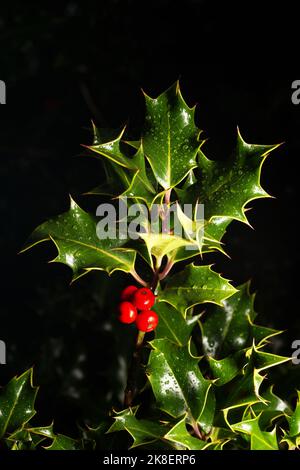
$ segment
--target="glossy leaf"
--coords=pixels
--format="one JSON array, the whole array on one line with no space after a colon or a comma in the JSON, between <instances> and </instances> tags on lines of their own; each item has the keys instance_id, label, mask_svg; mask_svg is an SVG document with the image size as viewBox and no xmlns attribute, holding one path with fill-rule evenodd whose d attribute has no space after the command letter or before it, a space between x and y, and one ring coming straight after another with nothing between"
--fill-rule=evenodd
<instances>
[{"instance_id":1,"label":"glossy leaf","mask_svg":"<svg viewBox=\"0 0 300 470\"><path fill-rule=\"evenodd\" d=\"M130 447L132 448L149 443L151 443L163 437L168 429L165 424L161 424L147 420L143 419L137 419L135 415L138 407L133 408L135 409L130 408L115 414L114 418L116 422L109 428L108 433L118 431L125 430L132 436L133 440L133 445Z\"/></svg>"},{"instance_id":2,"label":"glossy leaf","mask_svg":"<svg viewBox=\"0 0 300 470\"><path fill-rule=\"evenodd\" d=\"M45 447L46 450L51 451L56 451L67 450L71 451L76 450L81 450L81 446L79 442L76 440L67 436L61 434L57 434L54 439L51 445L47 447Z\"/></svg>"},{"instance_id":3,"label":"glossy leaf","mask_svg":"<svg viewBox=\"0 0 300 470\"><path fill-rule=\"evenodd\" d=\"M225 357L252 344L254 339L259 345L265 342L268 338L281 333L279 331L256 325L253 322L256 316L254 309L254 303L255 295L250 293L250 284L246 283L238 287L238 290L230 298L226 299L222 302L222 306L213 306L206 319L202 324L202 342L204 353L213 357Z\"/></svg>"},{"instance_id":4,"label":"glossy leaf","mask_svg":"<svg viewBox=\"0 0 300 470\"><path fill-rule=\"evenodd\" d=\"M58 250L58 256L52 261L62 263L68 265L73 271L73 280L74 280L94 269L99 270L103 270L111 274L116 270L120 270L128 273L133 271L136 254L134 250L123 248L124 240L117 239L98 239L96 226L97 222L95 218L83 210L71 199L70 210L40 225L32 234L25 247L22 251L26 250L41 242L52 240L55 244Z\"/></svg>"},{"instance_id":5,"label":"glossy leaf","mask_svg":"<svg viewBox=\"0 0 300 470\"><path fill-rule=\"evenodd\" d=\"M192 331L196 323L198 323L199 315L189 316L185 319L180 312L171 305L164 302L157 302L153 308L159 316L159 322L157 327L155 331L155 339L167 339L172 342L173 342L179 346L182 346L188 344Z\"/></svg>"},{"instance_id":6,"label":"glossy leaf","mask_svg":"<svg viewBox=\"0 0 300 470\"><path fill-rule=\"evenodd\" d=\"M150 355L147 371L147 375L150 382L159 408L176 418L180 417L188 411L195 421L199 418L206 404L208 392L211 386L211 382L203 377L200 371L198 363L198 359L191 355L188 347L178 347L173 343L165 339L157 339L150 343L153 348Z\"/></svg>"},{"instance_id":7,"label":"glossy leaf","mask_svg":"<svg viewBox=\"0 0 300 470\"><path fill-rule=\"evenodd\" d=\"M259 424L259 415L253 419L248 420L232 425L232 429L239 432L244 433L250 436L251 444L251 450L279 450L278 447L276 433L276 427L270 432L266 432L261 430Z\"/></svg>"},{"instance_id":8,"label":"glossy leaf","mask_svg":"<svg viewBox=\"0 0 300 470\"><path fill-rule=\"evenodd\" d=\"M214 379L216 379L215 385L220 386L224 385L229 382L238 375L243 367L246 363L246 360L244 351L238 351L238 352L227 357L221 360L217 360L212 357L208 356L208 360L210 368Z\"/></svg>"},{"instance_id":9,"label":"glossy leaf","mask_svg":"<svg viewBox=\"0 0 300 470\"><path fill-rule=\"evenodd\" d=\"M194 201L198 200L205 205L205 218L210 221L213 218L226 217L248 223L245 213L245 206L252 200L264 197L270 197L261 186L260 181L261 169L264 161L271 152L280 145L259 145L249 144L245 142L238 131L237 145L233 156L225 162L219 162L208 159L204 154L200 148L199 153L199 161L198 168L201 175L196 183L188 188L186 197Z\"/></svg>"},{"instance_id":10,"label":"glossy leaf","mask_svg":"<svg viewBox=\"0 0 300 470\"><path fill-rule=\"evenodd\" d=\"M18 377L14 377L0 392L0 438L4 436L7 433L12 433L21 427L33 417L35 413L34 404L38 388L33 386L32 381L32 369L30 369Z\"/></svg>"},{"instance_id":11,"label":"glossy leaf","mask_svg":"<svg viewBox=\"0 0 300 470\"><path fill-rule=\"evenodd\" d=\"M295 409L289 416L285 416L288 422L289 427L289 431L284 431L284 435L281 442L285 442L290 450L300 449L300 393L298 390L297 393L298 400Z\"/></svg>"},{"instance_id":12,"label":"glossy leaf","mask_svg":"<svg viewBox=\"0 0 300 470\"><path fill-rule=\"evenodd\" d=\"M260 415L259 423L262 430L264 430L269 427L273 420L285 414L290 414L291 410L288 404L280 398L274 394L273 390L273 386L270 386L266 392L262 393L262 397L265 402L260 402L250 406L255 415Z\"/></svg>"},{"instance_id":13,"label":"glossy leaf","mask_svg":"<svg viewBox=\"0 0 300 470\"><path fill-rule=\"evenodd\" d=\"M182 98L178 82L177 82L154 100L145 94L146 106L146 113L145 126L142 137L143 146L147 157L156 178L159 183L164 189L168 189L177 185L193 168L197 166L196 159L197 152L200 146L199 138L200 132L194 123L194 108L189 108Z\"/></svg>"},{"instance_id":14,"label":"glossy leaf","mask_svg":"<svg viewBox=\"0 0 300 470\"><path fill-rule=\"evenodd\" d=\"M164 301L172 305L184 314L189 308L202 303L210 302L219 304L226 299L235 293L236 289L225 279L213 271L210 266L196 266L190 263L185 269L171 277L167 280L165 288L159 294L159 301Z\"/></svg>"},{"instance_id":15,"label":"glossy leaf","mask_svg":"<svg viewBox=\"0 0 300 470\"><path fill-rule=\"evenodd\" d=\"M164 437L166 439L182 446L186 449L191 450L202 450L207 447L208 443L204 441L192 436L187 430L186 425L186 417L185 417L175 425Z\"/></svg>"},{"instance_id":16,"label":"glossy leaf","mask_svg":"<svg viewBox=\"0 0 300 470\"><path fill-rule=\"evenodd\" d=\"M289 424L289 430L290 430L289 434L291 437L298 436L300 437L300 392L298 391L297 390L298 398L297 404L295 410L291 416L287 417Z\"/></svg>"}]
</instances>

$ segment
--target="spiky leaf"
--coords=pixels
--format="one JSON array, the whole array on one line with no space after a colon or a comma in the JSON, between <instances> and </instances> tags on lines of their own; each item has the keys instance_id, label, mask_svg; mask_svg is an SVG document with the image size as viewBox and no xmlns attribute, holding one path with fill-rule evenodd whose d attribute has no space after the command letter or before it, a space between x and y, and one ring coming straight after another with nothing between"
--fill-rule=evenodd
<instances>
[{"instance_id":1,"label":"spiky leaf","mask_svg":"<svg viewBox=\"0 0 300 470\"><path fill-rule=\"evenodd\" d=\"M11 433L23 426L26 423L33 417L35 413L34 405L38 387L33 387L32 378L33 371L30 369L18 377L14 377L0 392L0 438L7 433Z\"/></svg>"},{"instance_id":2,"label":"spiky leaf","mask_svg":"<svg viewBox=\"0 0 300 470\"><path fill-rule=\"evenodd\" d=\"M73 280L74 280L94 269L99 270L103 270L111 274L116 270L120 270L126 272L132 272L134 265L136 254L134 250L124 248L124 239L117 238L113 239L108 238L104 239L97 236L97 220L91 215L84 211L71 199L70 210L40 225L32 234L25 247L22 251L26 250L41 242L51 240L54 242L58 250L58 255L53 261L62 263L67 265L73 270Z\"/></svg>"},{"instance_id":3,"label":"spiky leaf","mask_svg":"<svg viewBox=\"0 0 300 470\"><path fill-rule=\"evenodd\" d=\"M171 305L164 302L157 302L153 310L155 310L159 317L159 322L157 327L155 331L155 339L167 339L173 342L179 346L182 346L188 344L193 328L197 324L199 319L199 315L189 316L185 319L180 312Z\"/></svg>"},{"instance_id":4,"label":"spiky leaf","mask_svg":"<svg viewBox=\"0 0 300 470\"><path fill-rule=\"evenodd\" d=\"M184 314L189 308L198 304L209 302L219 304L226 299L235 293L236 289L225 279L213 271L210 266L196 266L190 263L185 269L171 277L167 280L165 288L159 294L159 301L164 301L172 305Z\"/></svg>"},{"instance_id":5,"label":"spiky leaf","mask_svg":"<svg viewBox=\"0 0 300 470\"><path fill-rule=\"evenodd\" d=\"M188 346L180 347L171 342L166 339L158 339L151 342L151 346L154 348L150 355L147 371L147 374L157 401L158 407L174 417L180 417L188 411L196 421L200 417L203 410L206 405L208 393L211 386L211 382L203 377L200 371L197 359L191 355Z\"/></svg>"},{"instance_id":6,"label":"spiky leaf","mask_svg":"<svg viewBox=\"0 0 300 470\"><path fill-rule=\"evenodd\" d=\"M163 437L166 432L167 432L168 428L165 424L159 424L159 423L143 419L137 419L135 415L138 407L128 409L115 413L114 417L115 421L111 427L109 428L108 433L118 431L125 430L131 435L133 439L133 443L131 448L146 444L151 443Z\"/></svg>"},{"instance_id":7,"label":"spiky leaf","mask_svg":"<svg viewBox=\"0 0 300 470\"><path fill-rule=\"evenodd\" d=\"M143 145L145 152L154 174L158 182L164 189L168 189L177 185L196 165L196 156L200 145L199 140L199 130L194 123L194 108L189 108L183 99L180 90L178 81L154 100L145 94L146 106L146 117L145 126L142 137Z\"/></svg>"},{"instance_id":8,"label":"spiky leaf","mask_svg":"<svg viewBox=\"0 0 300 470\"><path fill-rule=\"evenodd\" d=\"M253 419L246 420L236 424L232 425L232 429L239 432L244 433L250 436L251 446L251 450L278 450L278 447L276 433L276 427L270 432L266 432L261 430L259 423L260 416L258 416Z\"/></svg>"},{"instance_id":9,"label":"spiky leaf","mask_svg":"<svg viewBox=\"0 0 300 470\"><path fill-rule=\"evenodd\" d=\"M225 357L252 344L253 340L259 345L264 342L269 338L280 333L279 331L256 325L253 322L256 316L254 309L254 302L255 296L250 293L250 287L249 283L245 283L237 288L237 292L229 298L223 301L221 306L213 306L206 319L201 325L202 331L202 341L204 353L213 357Z\"/></svg>"}]
</instances>

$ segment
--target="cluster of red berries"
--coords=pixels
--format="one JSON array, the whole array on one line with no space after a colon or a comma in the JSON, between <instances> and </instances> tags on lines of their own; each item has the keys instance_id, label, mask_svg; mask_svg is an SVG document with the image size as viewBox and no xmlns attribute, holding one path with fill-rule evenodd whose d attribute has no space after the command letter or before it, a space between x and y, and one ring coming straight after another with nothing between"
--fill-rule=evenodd
<instances>
[{"instance_id":1,"label":"cluster of red berries","mask_svg":"<svg viewBox=\"0 0 300 470\"><path fill-rule=\"evenodd\" d=\"M135 322L136 325L139 331L146 332L154 331L158 323L158 317L156 313L151 310L155 302L155 296L151 290L147 288L137 288L136 286L130 285L123 290L121 294L121 302L119 305L119 320L123 323L129 324Z\"/></svg>"}]
</instances>

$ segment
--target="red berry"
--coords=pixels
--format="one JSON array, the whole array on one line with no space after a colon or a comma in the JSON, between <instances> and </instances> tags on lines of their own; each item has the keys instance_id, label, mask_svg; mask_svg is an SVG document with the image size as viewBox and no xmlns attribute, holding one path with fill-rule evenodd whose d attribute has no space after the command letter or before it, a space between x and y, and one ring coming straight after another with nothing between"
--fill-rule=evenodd
<instances>
[{"instance_id":1,"label":"red berry","mask_svg":"<svg viewBox=\"0 0 300 470\"><path fill-rule=\"evenodd\" d=\"M149 310L145 310L143 311L137 315L137 317L135 321L137 327L139 331L148 332L152 331L157 327L159 319L158 320L158 315L153 311Z\"/></svg>"},{"instance_id":2,"label":"red berry","mask_svg":"<svg viewBox=\"0 0 300 470\"><path fill-rule=\"evenodd\" d=\"M133 306L130 302L124 301L119 304L119 320L123 323L129 324L134 322L137 316L137 311L134 305Z\"/></svg>"},{"instance_id":3,"label":"red berry","mask_svg":"<svg viewBox=\"0 0 300 470\"><path fill-rule=\"evenodd\" d=\"M153 305L154 305L155 301L155 297L153 293L150 289L146 288L140 288L133 294L132 301L132 302L138 310L150 310Z\"/></svg>"},{"instance_id":4,"label":"red berry","mask_svg":"<svg viewBox=\"0 0 300 470\"><path fill-rule=\"evenodd\" d=\"M120 297L122 301L129 301L131 300L133 295L138 289L137 287L133 285L128 285L121 293L121 297Z\"/></svg>"}]
</instances>

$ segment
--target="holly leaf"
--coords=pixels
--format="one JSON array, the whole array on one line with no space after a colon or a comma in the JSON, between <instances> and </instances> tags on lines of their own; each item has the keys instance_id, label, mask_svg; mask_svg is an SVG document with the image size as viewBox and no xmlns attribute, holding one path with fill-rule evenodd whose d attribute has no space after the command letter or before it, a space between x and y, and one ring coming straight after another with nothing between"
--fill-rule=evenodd
<instances>
[{"instance_id":1,"label":"holly leaf","mask_svg":"<svg viewBox=\"0 0 300 470\"><path fill-rule=\"evenodd\" d=\"M182 346L188 344L192 331L194 327L198 322L200 315L189 316L185 319L180 312L171 305L164 302L157 302L153 310L155 310L159 317L159 322L157 327L155 331L155 339L167 339L172 342L173 342L179 346Z\"/></svg>"},{"instance_id":2,"label":"holly leaf","mask_svg":"<svg viewBox=\"0 0 300 470\"><path fill-rule=\"evenodd\" d=\"M97 235L97 221L94 217L81 209L71 197L70 210L44 223L37 227L26 244L22 252L27 250L37 244L45 241L52 240L56 246L58 251L58 256L51 262L59 262L65 264L71 268L73 272L73 281L93 270L103 270L111 275L114 271L119 270L129 273L133 272L135 260L136 252L123 246L126 240L119 238L116 233L114 238L104 238Z\"/></svg>"},{"instance_id":3,"label":"holly leaf","mask_svg":"<svg viewBox=\"0 0 300 470\"><path fill-rule=\"evenodd\" d=\"M297 404L295 410L291 416L287 416L287 418L289 425L289 434L292 438L296 436L300 438L300 391L297 391L298 399Z\"/></svg>"},{"instance_id":4,"label":"holly leaf","mask_svg":"<svg viewBox=\"0 0 300 470\"><path fill-rule=\"evenodd\" d=\"M253 340L260 346L267 341L270 337L280 334L282 332L276 330L256 325L253 322L256 316L254 309L254 303L255 295L250 293L250 282L237 287L238 290L229 298L222 301L222 306L213 306L206 320L201 324L202 334L202 344L204 353L213 357L225 357L233 353L251 345Z\"/></svg>"},{"instance_id":5,"label":"holly leaf","mask_svg":"<svg viewBox=\"0 0 300 470\"><path fill-rule=\"evenodd\" d=\"M142 445L152 443L162 438L168 429L166 424L154 422L148 420L142 419L137 419L135 415L137 411L138 407L130 408L116 413L114 417L115 421L109 429L108 433L125 430L132 436L133 440L132 448Z\"/></svg>"},{"instance_id":6,"label":"holly leaf","mask_svg":"<svg viewBox=\"0 0 300 470\"><path fill-rule=\"evenodd\" d=\"M122 142L122 137L125 131L125 127L121 130L115 138L106 139L107 135L100 135L100 130L93 125L94 137L93 144L89 146L81 145L94 153L100 158L104 158L109 160L114 163L123 167L128 168L133 170L136 169L132 163L131 159L125 152L126 144Z\"/></svg>"},{"instance_id":7,"label":"holly leaf","mask_svg":"<svg viewBox=\"0 0 300 470\"><path fill-rule=\"evenodd\" d=\"M255 404L251 406L252 411L256 416L260 415L259 423L262 430L264 430L269 427L272 422L279 417L285 414L290 414L291 412L289 405L284 401L273 393L273 385L268 388L266 392L262 393L262 397L264 400L264 402L260 402Z\"/></svg>"},{"instance_id":8,"label":"holly leaf","mask_svg":"<svg viewBox=\"0 0 300 470\"><path fill-rule=\"evenodd\" d=\"M170 304L177 309L183 314L190 308L198 304L209 302L219 304L226 299L235 293L236 289L225 279L218 274L211 270L211 266L196 266L190 263L185 269L171 277L167 281L164 289L160 291L158 300L166 302Z\"/></svg>"},{"instance_id":9,"label":"holly leaf","mask_svg":"<svg viewBox=\"0 0 300 470\"><path fill-rule=\"evenodd\" d=\"M175 250L180 247L184 247L185 250L188 247L193 250L193 249L197 249L197 244L194 242L181 237L170 234L164 233L154 233L149 232L145 233L140 233L140 238L145 242L148 252L148 257L155 256L157 265L160 266L163 258L167 255Z\"/></svg>"},{"instance_id":10,"label":"holly leaf","mask_svg":"<svg viewBox=\"0 0 300 470\"><path fill-rule=\"evenodd\" d=\"M36 413L34 406L36 395L39 387L34 387L32 382L33 370L31 368L18 377L14 377L0 392L0 438L4 436L7 433L12 433L18 429L23 427Z\"/></svg>"},{"instance_id":11,"label":"holly leaf","mask_svg":"<svg viewBox=\"0 0 300 470\"><path fill-rule=\"evenodd\" d=\"M298 390L297 392L298 400L294 412L289 415L291 416L285 415L289 425L289 431L285 431L281 442L285 442L288 446L289 450L300 449L300 393Z\"/></svg>"},{"instance_id":12,"label":"holly leaf","mask_svg":"<svg viewBox=\"0 0 300 470\"><path fill-rule=\"evenodd\" d=\"M44 448L49 451L74 450L81 450L81 446L79 441L69 437L61 434L57 434L53 440L52 444L49 446Z\"/></svg>"},{"instance_id":13,"label":"holly leaf","mask_svg":"<svg viewBox=\"0 0 300 470\"><path fill-rule=\"evenodd\" d=\"M212 357L208 356L207 360L214 379L216 379L215 385L220 386L224 385L229 382L239 374L240 374L241 370L246 363L245 355L245 351L239 351L234 354L227 357L221 360L217 360Z\"/></svg>"},{"instance_id":14,"label":"holly leaf","mask_svg":"<svg viewBox=\"0 0 300 470\"><path fill-rule=\"evenodd\" d=\"M225 398L225 399L219 396L220 402L226 422L230 427L228 414L232 410L242 407L246 407L260 402L267 403L267 399L260 395L260 388L262 383L266 376L260 373L270 368L284 363L290 360L289 358L268 353L258 350L254 343L253 346L246 351L246 357L248 361L247 365L241 370L241 375L239 375L231 382L227 385L229 388L222 389L222 394Z\"/></svg>"},{"instance_id":15,"label":"holly leaf","mask_svg":"<svg viewBox=\"0 0 300 470\"><path fill-rule=\"evenodd\" d=\"M189 108L183 99L180 90L178 81L154 100L144 93L146 104L146 110L145 125L142 137L143 146L148 160L155 176L160 185L166 190L175 186L183 180L193 168L197 167L196 157L200 144L199 138L200 132L194 123L194 116L195 108Z\"/></svg>"},{"instance_id":16,"label":"holly leaf","mask_svg":"<svg viewBox=\"0 0 300 470\"><path fill-rule=\"evenodd\" d=\"M194 420L198 420L207 404L208 393L211 386L211 381L204 379L200 371L198 363L199 359L192 356L188 346L180 347L166 339L157 339L150 343L153 348L150 354L147 370L147 375L150 382L159 408L175 418L178 418L189 412Z\"/></svg>"},{"instance_id":17,"label":"holly leaf","mask_svg":"<svg viewBox=\"0 0 300 470\"><path fill-rule=\"evenodd\" d=\"M257 145L245 143L238 129L237 145L232 157L224 162L213 161L208 159L200 149L198 166L201 176L198 181L187 190L187 196L194 201L198 201L205 205L205 216L207 220L220 217L226 217L246 223L248 222L245 212L245 206L251 201L259 198L270 197L262 187L260 183L261 169L266 157L281 144L271 145Z\"/></svg>"},{"instance_id":18,"label":"holly leaf","mask_svg":"<svg viewBox=\"0 0 300 470\"><path fill-rule=\"evenodd\" d=\"M187 430L186 425L186 417L185 417L177 423L164 437L164 438L181 446L189 450L202 450L210 444L204 441L192 436Z\"/></svg>"},{"instance_id":19,"label":"holly leaf","mask_svg":"<svg viewBox=\"0 0 300 470\"><path fill-rule=\"evenodd\" d=\"M259 422L260 416L258 416L253 419L249 419L232 425L231 426L234 431L240 432L250 436L251 450L279 450L277 441L276 432L276 427L270 432L262 431L260 427Z\"/></svg>"},{"instance_id":20,"label":"holly leaf","mask_svg":"<svg viewBox=\"0 0 300 470\"><path fill-rule=\"evenodd\" d=\"M183 189L176 189L179 198L181 203L194 203L199 202L205 205L205 218L207 222L205 229L205 235L209 238L221 241L226 232L228 226L232 220L236 220L249 224L246 213L248 203L256 199L270 197L262 187L260 182L262 165L269 154L280 145L258 145L245 143L238 129L237 144L232 156L228 160L220 162L208 159L200 148L199 153L198 167L200 176L195 183ZM218 245L211 247L212 251L218 250Z\"/></svg>"}]
</instances>

